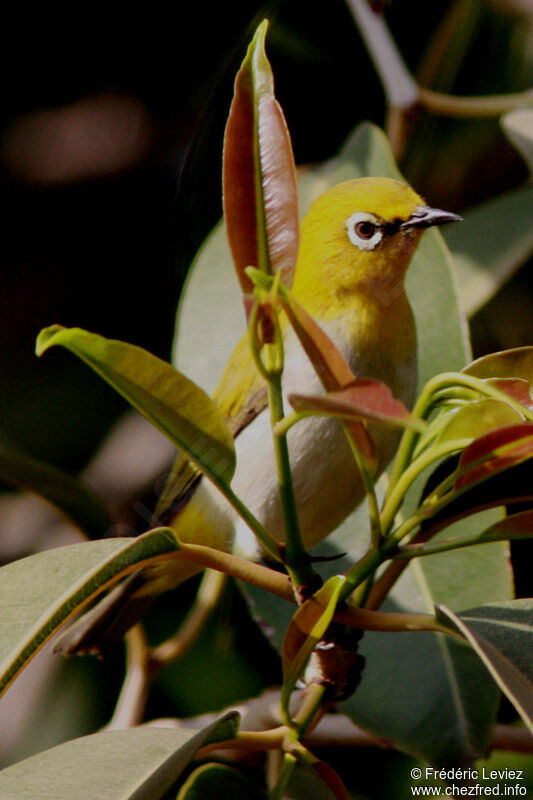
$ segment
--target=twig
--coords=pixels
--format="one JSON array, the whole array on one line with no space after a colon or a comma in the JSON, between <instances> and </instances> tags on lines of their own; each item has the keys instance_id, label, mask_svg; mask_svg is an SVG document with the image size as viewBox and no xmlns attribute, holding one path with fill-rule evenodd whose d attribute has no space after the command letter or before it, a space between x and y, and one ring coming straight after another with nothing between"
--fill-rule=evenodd
<instances>
[{"instance_id":1,"label":"twig","mask_svg":"<svg viewBox=\"0 0 533 800\"><path fill-rule=\"evenodd\" d=\"M112 718L103 730L116 730L134 727L142 721L152 675L150 665L149 652L144 631L142 624L137 624L126 634L126 673L123 685Z\"/></svg>"},{"instance_id":2,"label":"twig","mask_svg":"<svg viewBox=\"0 0 533 800\"><path fill-rule=\"evenodd\" d=\"M156 668L160 669L183 655L185 651L189 649L201 633L218 602L227 579L224 573L208 570L204 574L193 604L190 610L175 636L168 639L157 647L151 649L149 656Z\"/></svg>"},{"instance_id":3,"label":"twig","mask_svg":"<svg viewBox=\"0 0 533 800\"><path fill-rule=\"evenodd\" d=\"M496 117L514 108L533 105L533 95L527 92L476 97L458 97L437 92L420 86L409 71L386 24L384 17L371 9L366 0L348 0L348 3L379 77L385 94L387 106L386 130L394 155L398 158L403 154L407 139L410 117L417 109L422 108L431 113L435 114L461 118L484 118Z\"/></svg>"},{"instance_id":4,"label":"twig","mask_svg":"<svg viewBox=\"0 0 533 800\"><path fill-rule=\"evenodd\" d=\"M382 83L388 104L394 108L408 109L414 106L418 100L418 85L410 73L382 16L371 9L366 0L348 0L348 3Z\"/></svg>"},{"instance_id":5,"label":"twig","mask_svg":"<svg viewBox=\"0 0 533 800\"><path fill-rule=\"evenodd\" d=\"M179 551L142 562L142 566L173 560L184 560L193 562L205 567L215 569L264 589L292 603L297 602L288 576L263 566L205 546L182 543ZM418 631L439 631L450 633L438 624L434 617L428 614L379 612L351 606L347 606L335 612L334 621L360 629L391 632Z\"/></svg>"},{"instance_id":6,"label":"twig","mask_svg":"<svg viewBox=\"0 0 533 800\"><path fill-rule=\"evenodd\" d=\"M323 718L317 727L310 735L307 740L307 744L314 749L333 746L390 749L394 749L394 743L390 740L372 734L360 728L354 724L342 714L329 714ZM533 737L526 727L507 724L496 724L494 730L491 746L492 750L533 753Z\"/></svg>"},{"instance_id":7,"label":"twig","mask_svg":"<svg viewBox=\"0 0 533 800\"><path fill-rule=\"evenodd\" d=\"M422 87L418 87L418 102L426 110L434 114L438 114L450 117L467 118L488 118L497 117L517 107L533 106L533 94L527 92L482 96L460 97L441 93Z\"/></svg>"},{"instance_id":8,"label":"twig","mask_svg":"<svg viewBox=\"0 0 533 800\"><path fill-rule=\"evenodd\" d=\"M322 719L316 729L312 731L306 739L306 744L314 749L332 747L344 747L375 748L393 750L397 749L392 741L372 734L358 727L342 715L330 714ZM287 729L284 725L264 732L241 732L238 738L208 745L199 752L196 757L200 758L212 752L221 750L251 752L276 750L281 748ZM512 725L496 724L490 749L500 751L533 753L533 735L525 728Z\"/></svg>"}]
</instances>

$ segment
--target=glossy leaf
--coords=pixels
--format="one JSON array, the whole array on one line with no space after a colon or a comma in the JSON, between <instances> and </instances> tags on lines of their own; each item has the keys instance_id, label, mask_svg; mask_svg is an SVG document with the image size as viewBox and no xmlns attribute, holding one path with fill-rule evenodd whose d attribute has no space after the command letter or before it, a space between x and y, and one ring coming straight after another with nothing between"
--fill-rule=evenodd
<instances>
[{"instance_id":1,"label":"glossy leaf","mask_svg":"<svg viewBox=\"0 0 533 800\"><path fill-rule=\"evenodd\" d=\"M439 445L447 441L452 441L460 439L475 439L499 428L523 422L523 418L517 412L504 402L490 399L486 399L471 402L444 415L444 424L440 423L440 430L436 438L435 444Z\"/></svg>"},{"instance_id":2,"label":"glossy leaf","mask_svg":"<svg viewBox=\"0 0 533 800\"><path fill-rule=\"evenodd\" d=\"M224 144L224 211L227 233L238 277L243 293L251 293L253 285L245 272L246 267L253 266L270 273L281 270L285 283L290 286L298 251L299 228L298 223L296 177L290 137L282 110L275 98L272 72L264 49L267 25L265 20L258 28L236 79L234 96L226 129Z\"/></svg>"},{"instance_id":3,"label":"glossy leaf","mask_svg":"<svg viewBox=\"0 0 533 800\"><path fill-rule=\"evenodd\" d=\"M266 800L266 794L245 776L232 767L216 763L207 763L194 770L183 785L178 794L176 800L207 800L207 798L214 798L218 800Z\"/></svg>"},{"instance_id":4,"label":"glossy leaf","mask_svg":"<svg viewBox=\"0 0 533 800\"><path fill-rule=\"evenodd\" d=\"M237 734L238 716L233 712L199 732L189 729L168 729L145 727L100 733L70 741L24 760L0 772L0 797L21 800L35 800L39 798L53 798L57 800L71 800L76 797L86 800L98 800L119 798L123 800L159 800L177 780L203 746L232 738Z\"/></svg>"},{"instance_id":5,"label":"glossy leaf","mask_svg":"<svg viewBox=\"0 0 533 800\"><path fill-rule=\"evenodd\" d=\"M512 399L531 411L533 408L533 397L531 394L529 382L521 378L488 378L487 383L506 394Z\"/></svg>"},{"instance_id":6,"label":"glossy leaf","mask_svg":"<svg viewBox=\"0 0 533 800\"><path fill-rule=\"evenodd\" d=\"M533 386L533 346L527 346L498 352L487 355L477 359L463 369L463 373L483 379L496 378L520 378L529 382L530 386Z\"/></svg>"},{"instance_id":7,"label":"glossy leaf","mask_svg":"<svg viewBox=\"0 0 533 800\"><path fill-rule=\"evenodd\" d=\"M533 732L533 599L514 600L508 603L495 603L455 614L445 607L438 607L438 618L446 625L464 636L483 662L496 682L521 715L523 720Z\"/></svg>"},{"instance_id":8,"label":"glossy leaf","mask_svg":"<svg viewBox=\"0 0 533 800\"><path fill-rule=\"evenodd\" d=\"M361 683L354 695L339 707L357 723L377 735L388 737L402 750L437 764L445 764L464 758L477 758L484 754L489 746L492 726L499 704L499 694L492 680L472 650L449 637L429 633L381 634L366 632L359 649L366 660ZM495 543L476 548L468 548L414 560L402 576L383 608L389 611L414 611L433 613L435 603L445 603L457 610L496 598L506 600L512 592L511 573L507 564L507 544ZM498 518L499 512L491 511L460 523L440 535L447 537L475 535Z\"/></svg>"},{"instance_id":9,"label":"glossy leaf","mask_svg":"<svg viewBox=\"0 0 533 800\"><path fill-rule=\"evenodd\" d=\"M444 237L452 253L456 265L463 306L468 315L472 315L489 300L518 267L525 263L533 251L533 186L525 185L506 194L489 200L481 205L463 213L464 222L444 230Z\"/></svg>"},{"instance_id":10,"label":"glossy leaf","mask_svg":"<svg viewBox=\"0 0 533 800\"><path fill-rule=\"evenodd\" d=\"M8 483L35 493L51 503L64 513L91 539L102 539L113 525L108 508L98 496L73 477L53 466L39 461L29 456L6 451L0 447L0 478Z\"/></svg>"},{"instance_id":11,"label":"glossy leaf","mask_svg":"<svg viewBox=\"0 0 533 800\"><path fill-rule=\"evenodd\" d=\"M69 329L58 326L50 326L39 333L36 352L41 355L52 346L60 345L70 350L82 359L175 444L212 480L219 485L229 483L235 468L235 458L233 438L223 418L215 405L205 393L191 381L168 364L139 347L100 336L77 328Z\"/></svg>"},{"instance_id":12,"label":"glossy leaf","mask_svg":"<svg viewBox=\"0 0 533 800\"><path fill-rule=\"evenodd\" d=\"M462 453L459 464L458 475L454 484L454 489L464 489L533 457L533 423L522 423L495 430L477 439Z\"/></svg>"},{"instance_id":13,"label":"glossy leaf","mask_svg":"<svg viewBox=\"0 0 533 800\"><path fill-rule=\"evenodd\" d=\"M354 417L377 421L404 428L411 428L419 431L425 428L424 422L412 416L402 402L394 398L389 387L379 381L365 378L356 379L338 391L330 392L324 396L312 396L295 394L289 395L289 401L296 411L308 412L338 416L349 419Z\"/></svg>"},{"instance_id":14,"label":"glossy leaf","mask_svg":"<svg viewBox=\"0 0 533 800\"><path fill-rule=\"evenodd\" d=\"M110 586L138 565L153 557L177 551L179 547L171 529L155 529L135 539L120 538L78 544L36 554L19 560L0 568L0 606L3 610L0 620L0 692L5 689L27 662L54 633L57 629L105 588Z\"/></svg>"}]
</instances>

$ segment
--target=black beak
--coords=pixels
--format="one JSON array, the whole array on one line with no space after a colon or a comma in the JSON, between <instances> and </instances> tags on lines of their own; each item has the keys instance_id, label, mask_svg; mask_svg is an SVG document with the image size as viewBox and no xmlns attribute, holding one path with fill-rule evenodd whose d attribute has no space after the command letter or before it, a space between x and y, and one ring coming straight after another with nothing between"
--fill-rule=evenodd
<instances>
[{"instance_id":1,"label":"black beak","mask_svg":"<svg viewBox=\"0 0 533 800\"><path fill-rule=\"evenodd\" d=\"M403 222L399 227L400 230L410 230L416 228L425 228L446 223L457 221L462 221L462 217L454 213L426 206L419 206L413 212L407 221Z\"/></svg>"}]
</instances>

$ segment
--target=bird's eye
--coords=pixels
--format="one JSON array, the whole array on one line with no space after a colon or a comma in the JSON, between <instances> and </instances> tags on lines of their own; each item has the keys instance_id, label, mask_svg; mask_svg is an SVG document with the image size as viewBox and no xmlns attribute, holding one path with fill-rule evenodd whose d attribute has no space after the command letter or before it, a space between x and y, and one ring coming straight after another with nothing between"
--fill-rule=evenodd
<instances>
[{"instance_id":1,"label":"bird's eye","mask_svg":"<svg viewBox=\"0 0 533 800\"><path fill-rule=\"evenodd\" d=\"M361 250L373 250L382 241L383 233L379 220L372 214L365 212L356 212L346 221L346 225L348 236L351 242Z\"/></svg>"},{"instance_id":2,"label":"bird's eye","mask_svg":"<svg viewBox=\"0 0 533 800\"><path fill-rule=\"evenodd\" d=\"M375 233L376 227L374 224L369 221L361 221L354 226L354 231L360 238L365 239L370 239L373 235Z\"/></svg>"}]
</instances>

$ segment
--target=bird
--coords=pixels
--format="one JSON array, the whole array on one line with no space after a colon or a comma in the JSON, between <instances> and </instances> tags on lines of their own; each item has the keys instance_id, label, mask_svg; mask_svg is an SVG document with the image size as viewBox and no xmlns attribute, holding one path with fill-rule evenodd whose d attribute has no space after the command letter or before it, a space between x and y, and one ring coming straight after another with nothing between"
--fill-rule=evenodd
<instances>
[{"instance_id":1,"label":"bird","mask_svg":"<svg viewBox=\"0 0 533 800\"><path fill-rule=\"evenodd\" d=\"M299 251L291 291L296 301L314 318L337 347L355 376L383 381L408 408L413 405L417 385L417 342L414 316L405 290L404 278L425 228L460 220L457 214L429 206L406 182L384 177L366 177L347 180L327 190L312 203L301 223ZM235 436L236 468L231 487L271 535L282 543L285 533L279 493L265 380L257 370L246 333L230 356L212 398ZM307 549L328 536L364 498L363 484L340 421L324 416L303 419L288 431L288 447L301 536ZM265 554L245 522L239 518L219 491L185 456L179 454L155 513L158 521L172 526L181 541L207 545L256 561ZM104 642L119 639L157 594L172 588L197 571L197 566L174 563L135 572L68 630L59 649L68 652L100 651ZM286 409L290 394L322 394L324 390L314 368L285 315L280 318L284 341L283 398ZM376 448L379 474L391 459L399 440L398 430L374 423L368 429Z\"/></svg>"}]
</instances>

